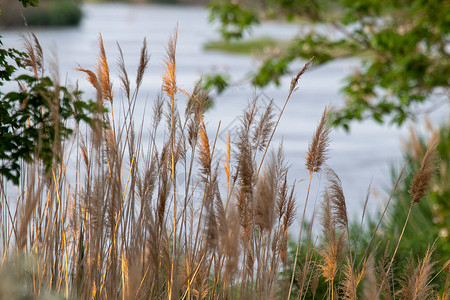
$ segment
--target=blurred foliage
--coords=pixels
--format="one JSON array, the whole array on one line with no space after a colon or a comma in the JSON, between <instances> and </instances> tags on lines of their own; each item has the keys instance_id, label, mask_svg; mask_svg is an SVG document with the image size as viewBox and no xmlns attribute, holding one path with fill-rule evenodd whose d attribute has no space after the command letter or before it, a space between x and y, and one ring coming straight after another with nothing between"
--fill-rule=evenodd
<instances>
[{"instance_id":1,"label":"blurred foliage","mask_svg":"<svg viewBox=\"0 0 450 300\"><path fill-rule=\"evenodd\" d=\"M59 293L54 290L49 290L44 288L44 282L42 282L42 286L36 287L33 283L33 278L40 276L38 272L40 264L37 255L29 255L29 256L17 254L9 257L4 262L4 263L0 269L0 299L17 300L36 299L36 288L40 291L39 297L38 298L42 300L61 300L66 299L62 292ZM69 297L69 299L73 300L77 299L74 297Z\"/></svg>"},{"instance_id":2,"label":"blurred foliage","mask_svg":"<svg viewBox=\"0 0 450 300\"><path fill-rule=\"evenodd\" d=\"M23 3L21 4L25 7L32 6L37 6L38 2L38 0L18 0Z\"/></svg>"},{"instance_id":3,"label":"blurred foliage","mask_svg":"<svg viewBox=\"0 0 450 300\"><path fill-rule=\"evenodd\" d=\"M227 75L221 74L207 74L203 79L203 87L206 91L207 90L214 88L220 93L228 87L228 82L229 78Z\"/></svg>"},{"instance_id":4,"label":"blurred foliage","mask_svg":"<svg viewBox=\"0 0 450 300\"><path fill-rule=\"evenodd\" d=\"M84 0L84 2L98 3L113 2L131 3L136 4L153 3L165 5L201 5L203 6L208 4L210 0Z\"/></svg>"},{"instance_id":5,"label":"blurred foliage","mask_svg":"<svg viewBox=\"0 0 450 300\"><path fill-rule=\"evenodd\" d=\"M209 42L204 45L204 49L209 50L217 50L229 52L233 53L246 54L264 54L265 49L269 49L279 45L281 42L269 37L260 37L255 39L239 41L215 41Z\"/></svg>"},{"instance_id":6,"label":"blurred foliage","mask_svg":"<svg viewBox=\"0 0 450 300\"><path fill-rule=\"evenodd\" d=\"M225 39L242 38L245 31L250 29L253 24L259 23L256 12L249 8L243 6L239 4L228 1L212 1L208 6L210 13L210 21L219 20L221 25L219 30L222 35Z\"/></svg>"},{"instance_id":7,"label":"blurred foliage","mask_svg":"<svg viewBox=\"0 0 450 300\"><path fill-rule=\"evenodd\" d=\"M0 18L0 25L8 27L21 26L29 25L30 26L57 26L78 25L82 17L81 4L81 0L41 0L38 6L36 0L24 0L23 3L26 8L22 7L17 0L4 0L1 6L2 10L5 12Z\"/></svg>"},{"instance_id":8,"label":"blurred foliage","mask_svg":"<svg viewBox=\"0 0 450 300\"><path fill-rule=\"evenodd\" d=\"M364 53L361 68L347 77L343 90L346 97L346 106L334 113L333 123L348 130L351 121L370 118L380 123L389 121L400 126L407 118L414 118L418 104L425 102L433 106L431 98L443 98L448 102L450 63L448 50L450 26L450 5L448 1L436 0L426 1L418 0L402 1L392 0L382 1L378 0L368 1L341 0L337 1L323 0L266 0L233 2L228 0L213 0L209 5L211 20L220 22L220 32L226 40L239 39L264 17L284 17L287 21L300 20L314 23L318 26L330 26L333 30L333 34L313 27L309 32L293 39L286 50L265 59L257 72L252 75L253 81L257 86L264 86L272 82L279 84L280 77L291 72L289 65L298 59L310 59L313 55L315 64L322 64L334 59Z\"/></svg>"}]
</instances>

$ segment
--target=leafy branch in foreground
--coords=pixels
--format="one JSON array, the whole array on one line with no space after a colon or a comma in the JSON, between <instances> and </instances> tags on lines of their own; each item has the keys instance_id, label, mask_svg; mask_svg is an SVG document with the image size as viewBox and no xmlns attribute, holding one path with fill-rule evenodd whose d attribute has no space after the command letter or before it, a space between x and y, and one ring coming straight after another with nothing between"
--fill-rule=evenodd
<instances>
[{"instance_id":1,"label":"leafy branch in foreground","mask_svg":"<svg viewBox=\"0 0 450 300\"><path fill-rule=\"evenodd\" d=\"M32 6L37 6L38 4L38 0L18 0L23 3L21 4L25 7Z\"/></svg>"},{"instance_id":2,"label":"leafy branch in foreground","mask_svg":"<svg viewBox=\"0 0 450 300\"><path fill-rule=\"evenodd\" d=\"M4 95L0 91L0 174L17 185L19 181L21 172L20 160L30 162L35 159L41 160L47 172L55 159L59 159L60 144L74 132L68 121L73 118L77 123L84 121L88 123L92 122L90 114L97 111L97 104L91 101L87 102L82 101L80 96L81 92L77 91L72 92L49 77L44 77L44 62L41 48L35 36L35 45L26 39L27 53L22 53L12 49L5 50L1 49L2 59L6 65L5 70L1 75L0 86L7 82L14 82L18 84L19 90L10 92ZM18 76L13 81L12 77L18 69L24 70L26 65L32 68L32 75L26 74ZM12 66L5 63L6 56L15 60L16 66Z\"/></svg>"}]
</instances>

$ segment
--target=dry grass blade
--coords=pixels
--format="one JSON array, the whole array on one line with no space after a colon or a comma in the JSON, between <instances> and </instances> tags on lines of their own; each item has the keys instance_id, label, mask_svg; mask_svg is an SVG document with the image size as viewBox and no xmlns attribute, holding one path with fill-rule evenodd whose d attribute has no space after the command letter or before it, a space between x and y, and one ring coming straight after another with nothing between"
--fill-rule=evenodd
<instances>
[{"instance_id":1,"label":"dry grass blade","mask_svg":"<svg viewBox=\"0 0 450 300\"><path fill-rule=\"evenodd\" d=\"M436 155L437 157L436 149L439 142L438 137L430 141L427 151L422 161L421 166L419 170L414 177L409 192L412 198L411 202L414 203L420 202L423 197L428 189L430 185L431 179L433 174L436 169Z\"/></svg>"},{"instance_id":2,"label":"dry grass blade","mask_svg":"<svg viewBox=\"0 0 450 300\"><path fill-rule=\"evenodd\" d=\"M311 142L308 146L308 149L306 161L306 168L311 172L320 172L321 168L325 161L327 157L328 148L329 142L329 134L331 130L327 125L328 112L329 112L328 108L325 108L318 126L314 134Z\"/></svg>"}]
</instances>

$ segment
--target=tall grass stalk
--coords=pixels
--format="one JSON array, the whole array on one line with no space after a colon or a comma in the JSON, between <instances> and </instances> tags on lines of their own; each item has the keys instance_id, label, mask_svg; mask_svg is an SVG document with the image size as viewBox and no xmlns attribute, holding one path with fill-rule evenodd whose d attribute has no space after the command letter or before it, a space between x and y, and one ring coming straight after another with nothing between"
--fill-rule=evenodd
<instances>
[{"instance_id":1,"label":"tall grass stalk","mask_svg":"<svg viewBox=\"0 0 450 300\"><path fill-rule=\"evenodd\" d=\"M329 140L329 136L330 130L325 122L327 122L328 110L324 109L321 120L314 134L311 142L308 147L308 151L306 161L306 166L309 172L309 176L308 187L304 206L302 216L300 223L300 231L298 239L294 261L293 268L289 290L288 295L288 299L290 299L294 278L296 265L301 241L303 227L306 210L309 197L310 190L313 172L320 172L321 169L326 159L327 155ZM293 89L294 84L291 84L291 92Z\"/></svg>"}]
</instances>

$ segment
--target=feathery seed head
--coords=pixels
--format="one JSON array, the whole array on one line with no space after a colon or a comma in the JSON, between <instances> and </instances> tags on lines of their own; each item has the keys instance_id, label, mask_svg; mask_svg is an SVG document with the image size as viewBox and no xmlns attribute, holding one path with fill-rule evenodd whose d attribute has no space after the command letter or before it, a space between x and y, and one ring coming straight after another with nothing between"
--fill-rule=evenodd
<instances>
[{"instance_id":1,"label":"feathery seed head","mask_svg":"<svg viewBox=\"0 0 450 300\"><path fill-rule=\"evenodd\" d=\"M104 99L109 101L112 106L113 101L112 84L110 80L108 63L107 62L106 54L103 41L102 36L103 35L99 34L99 48L100 46L99 60L97 68L97 72L99 75L99 79L101 83Z\"/></svg>"},{"instance_id":2,"label":"feathery seed head","mask_svg":"<svg viewBox=\"0 0 450 300\"><path fill-rule=\"evenodd\" d=\"M439 141L437 137L430 142L427 150L422 161L421 166L419 170L415 175L412 182L409 192L412 198L411 202L414 203L420 202L422 198L425 194L429 188L432 176L436 169L436 148Z\"/></svg>"},{"instance_id":3,"label":"feathery seed head","mask_svg":"<svg viewBox=\"0 0 450 300\"><path fill-rule=\"evenodd\" d=\"M312 140L308 147L306 162L306 166L310 173L315 172L320 172L321 168L325 161L327 157L328 148L329 142L329 134L331 130L327 125L327 119L329 110L326 107L322 115L321 120L315 132Z\"/></svg>"},{"instance_id":4,"label":"feathery seed head","mask_svg":"<svg viewBox=\"0 0 450 300\"><path fill-rule=\"evenodd\" d=\"M140 86L142 82L143 76L147 67L150 57L148 53L147 47L147 43L146 38L144 38L143 45L141 49L141 54L138 68L137 72L136 81L137 88L138 87Z\"/></svg>"},{"instance_id":5,"label":"feathery seed head","mask_svg":"<svg viewBox=\"0 0 450 300\"><path fill-rule=\"evenodd\" d=\"M177 31L176 29L174 35L170 36L168 44L166 48L167 56L164 60L165 67L165 71L163 75L163 89L170 98L173 98L177 91L176 82L176 61L175 56L177 40Z\"/></svg>"},{"instance_id":6,"label":"feathery seed head","mask_svg":"<svg viewBox=\"0 0 450 300\"><path fill-rule=\"evenodd\" d=\"M211 170L211 161L212 163L211 153L210 149L208 135L207 137L206 127L204 123L203 119L201 115L199 115L201 124L200 123L199 134L199 160L202 167L202 173L205 177L205 178L210 174Z\"/></svg>"},{"instance_id":7,"label":"feathery seed head","mask_svg":"<svg viewBox=\"0 0 450 300\"><path fill-rule=\"evenodd\" d=\"M304 66L291 81L290 90L289 94L290 93L291 94L297 86L300 76L304 74L309 67L311 63L314 58L315 57L311 57L306 63Z\"/></svg>"}]
</instances>

